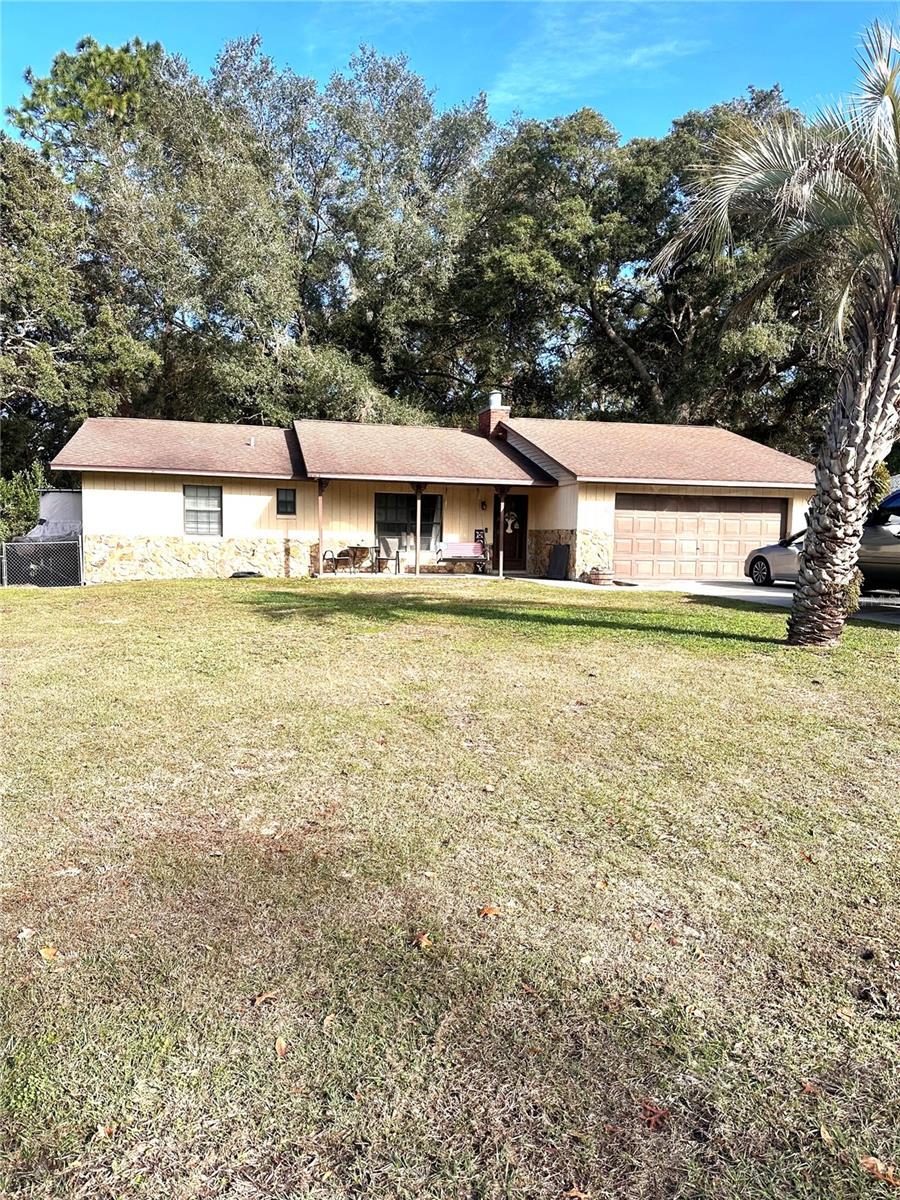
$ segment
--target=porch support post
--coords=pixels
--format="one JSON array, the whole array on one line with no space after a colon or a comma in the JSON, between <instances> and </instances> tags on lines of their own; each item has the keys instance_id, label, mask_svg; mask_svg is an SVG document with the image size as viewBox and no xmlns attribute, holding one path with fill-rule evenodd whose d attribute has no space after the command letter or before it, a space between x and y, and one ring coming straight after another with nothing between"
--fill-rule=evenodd
<instances>
[{"instance_id":1,"label":"porch support post","mask_svg":"<svg viewBox=\"0 0 900 1200\"><path fill-rule=\"evenodd\" d=\"M416 483L412 485L415 491L416 503L415 528L415 576L420 576L420 554L422 499L422 495L427 485L422 483Z\"/></svg>"},{"instance_id":2,"label":"porch support post","mask_svg":"<svg viewBox=\"0 0 900 1200\"><path fill-rule=\"evenodd\" d=\"M498 553L498 578L504 579L504 553L505 531L505 500L508 489L506 486L498 486L495 491L499 498L499 508L498 531L499 542Z\"/></svg>"},{"instance_id":3,"label":"porch support post","mask_svg":"<svg viewBox=\"0 0 900 1200\"><path fill-rule=\"evenodd\" d=\"M329 482L327 479L318 479L317 494L318 547L318 575L324 575L324 494Z\"/></svg>"}]
</instances>

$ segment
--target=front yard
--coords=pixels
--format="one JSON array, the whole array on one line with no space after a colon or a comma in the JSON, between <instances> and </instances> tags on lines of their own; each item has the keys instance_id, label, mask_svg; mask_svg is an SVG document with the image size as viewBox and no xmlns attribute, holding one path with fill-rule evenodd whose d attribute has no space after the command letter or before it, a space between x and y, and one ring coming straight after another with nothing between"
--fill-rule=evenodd
<instances>
[{"instance_id":1,"label":"front yard","mask_svg":"<svg viewBox=\"0 0 900 1200\"><path fill-rule=\"evenodd\" d=\"M578 1198L618 1200L888 1197L891 1163L900 1163L900 645L897 630L856 625L829 656L783 647L784 615L662 593L566 593L524 584L443 579L334 582L239 581L4 592L7 857L2 921L4 1061L2 1194L19 1197L277 1198Z\"/></svg>"}]
</instances>

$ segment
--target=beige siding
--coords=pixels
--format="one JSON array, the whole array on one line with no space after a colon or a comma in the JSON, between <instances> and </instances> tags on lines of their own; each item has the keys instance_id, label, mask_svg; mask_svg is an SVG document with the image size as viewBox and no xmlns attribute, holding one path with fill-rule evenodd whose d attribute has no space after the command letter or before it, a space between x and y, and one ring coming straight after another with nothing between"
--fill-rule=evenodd
<instances>
[{"instance_id":1,"label":"beige siding","mask_svg":"<svg viewBox=\"0 0 900 1200\"><path fill-rule=\"evenodd\" d=\"M714 483L705 486L628 483L602 484L616 492L629 492L671 495L702 495L709 494L731 496L762 496L786 498L792 495L805 497L806 501L811 497L812 492L793 492L789 489L776 487L761 487L750 484L719 485Z\"/></svg>"},{"instance_id":2,"label":"beige siding","mask_svg":"<svg viewBox=\"0 0 900 1200\"><path fill-rule=\"evenodd\" d=\"M223 537L240 538L255 534L318 539L316 484L296 482L297 517L285 518L276 516L276 490L284 481L153 475L85 473L81 482L84 534L165 537L184 536L183 487L188 483L223 487ZM374 539L375 492L411 493L408 486L392 483L332 481L324 493L325 546L334 550L349 543L370 544ZM476 528L491 527L494 495L493 486L434 486L427 491L443 496L443 534L447 541L471 541Z\"/></svg>"},{"instance_id":3,"label":"beige siding","mask_svg":"<svg viewBox=\"0 0 900 1200\"><path fill-rule=\"evenodd\" d=\"M183 486L188 483L219 485L223 490L223 537L230 540L258 536L296 539L318 542L316 484L296 482L297 516L283 519L276 515L276 480L213 478L154 475L85 473L82 480L82 517L85 536L184 538ZM788 498L787 532L802 530L809 494L756 488L581 483L550 488L510 489L529 496L528 527L540 540L540 531L578 531L578 564L595 562L604 538L613 538L615 522L615 496L617 492L692 495L700 494L772 496ZM325 549L337 550L352 543L373 544L375 492L409 493L409 486L393 483L333 481L324 494ZM492 541L494 488L490 486L434 486L428 491L443 496L443 536L446 541L471 541L477 528L487 528Z\"/></svg>"},{"instance_id":4,"label":"beige siding","mask_svg":"<svg viewBox=\"0 0 900 1200\"><path fill-rule=\"evenodd\" d=\"M149 475L84 473L82 481L82 521L85 535L116 534L126 536L184 536L183 489L185 484L221 486L223 490L223 537L240 538L255 534L308 536L315 531L315 484L297 483L297 517L283 518L276 516L276 488L287 484L269 480Z\"/></svg>"},{"instance_id":5,"label":"beige siding","mask_svg":"<svg viewBox=\"0 0 900 1200\"><path fill-rule=\"evenodd\" d=\"M396 483L331 481L324 494L325 549L336 549L349 543L370 544L374 541L375 493L411 494L410 486ZM453 485L430 485L426 494L443 496L443 537L445 541L471 541L477 528L488 528L490 541L495 489L491 486ZM511 493L530 492L529 513L534 502L534 490L511 488Z\"/></svg>"},{"instance_id":6,"label":"beige siding","mask_svg":"<svg viewBox=\"0 0 900 1200\"><path fill-rule=\"evenodd\" d=\"M807 515L812 494L807 495L794 495L788 498L787 530L789 535L804 530L807 523Z\"/></svg>"},{"instance_id":7,"label":"beige siding","mask_svg":"<svg viewBox=\"0 0 900 1200\"><path fill-rule=\"evenodd\" d=\"M578 498L576 527L580 530L612 534L614 522L614 505L616 486L608 484L587 484L583 483L578 486Z\"/></svg>"},{"instance_id":8,"label":"beige siding","mask_svg":"<svg viewBox=\"0 0 900 1200\"><path fill-rule=\"evenodd\" d=\"M529 528L533 530L560 530L575 529L577 525L578 499L579 491L576 483L552 488L533 488L529 502Z\"/></svg>"}]
</instances>

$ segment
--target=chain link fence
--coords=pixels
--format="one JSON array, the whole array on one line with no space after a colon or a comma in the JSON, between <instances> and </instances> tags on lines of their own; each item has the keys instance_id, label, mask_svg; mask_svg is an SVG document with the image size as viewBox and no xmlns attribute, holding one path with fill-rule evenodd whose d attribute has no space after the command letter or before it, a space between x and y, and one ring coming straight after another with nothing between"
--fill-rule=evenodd
<instances>
[{"instance_id":1,"label":"chain link fence","mask_svg":"<svg viewBox=\"0 0 900 1200\"><path fill-rule=\"evenodd\" d=\"M0 544L0 583L4 586L27 586L50 587L79 586L82 581L82 554L80 540L17 541Z\"/></svg>"}]
</instances>

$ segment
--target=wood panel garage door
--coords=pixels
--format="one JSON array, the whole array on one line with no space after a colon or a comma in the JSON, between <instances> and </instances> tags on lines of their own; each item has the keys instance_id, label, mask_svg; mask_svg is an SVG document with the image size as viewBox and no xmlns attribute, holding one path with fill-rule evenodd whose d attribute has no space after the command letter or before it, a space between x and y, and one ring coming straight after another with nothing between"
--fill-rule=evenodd
<instances>
[{"instance_id":1,"label":"wood panel garage door","mask_svg":"<svg viewBox=\"0 0 900 1200\"><path fill-rule=\"evenodd\" d=\"M615 503L614 572L621 578L742 578L744 559L752 549L784 537L788 502L782 499L746 496L687 496L634 493L617 493Z\"/></svg>"}]
</instances>

